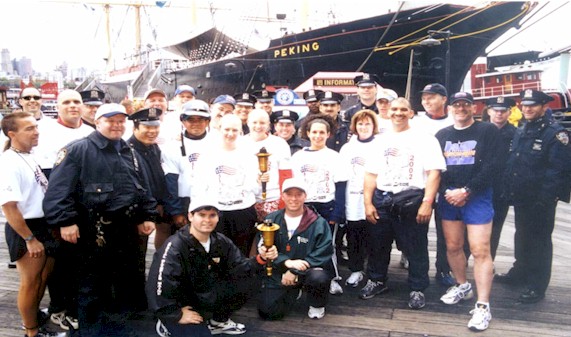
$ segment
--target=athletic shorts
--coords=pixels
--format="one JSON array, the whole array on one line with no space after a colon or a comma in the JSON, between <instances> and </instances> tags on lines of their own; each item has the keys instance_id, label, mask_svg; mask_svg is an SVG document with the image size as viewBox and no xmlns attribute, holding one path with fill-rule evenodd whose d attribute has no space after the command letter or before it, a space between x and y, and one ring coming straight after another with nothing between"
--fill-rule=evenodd
<instances>
[{"instance_id":1,"label":"athletic shorts","mask_svg":"<svg viewBox=\"0 0 571 337\"><path fill-rule=\"evenodd\" d=\"M487 224L492 221L494 214L492 199L492 189L490 188L475 195L471 195L466 204L461 207L456 207L449 204L444 197L444 194L439 195L438 207L443 220L458 221L462 221L466 224L474 225Z\"/></svg>"},{"instance_id":2,"label":"athletic shorts","mask_svg":"<svg viewBox=\"0 0 571 337\"><path fill-rule=\"evenodd\" d=\"M26 223L34 235L36 239L43 243L46 255L49 256L54 256L57 246L57 242L52 235L44 218L40 218L38 219L25 219ZM5 236L9 251L10 259L13 263L21 258L28 252L25 240L13 230L9 223L6 223L5 228Z\"/></svg>"}]
</instances>

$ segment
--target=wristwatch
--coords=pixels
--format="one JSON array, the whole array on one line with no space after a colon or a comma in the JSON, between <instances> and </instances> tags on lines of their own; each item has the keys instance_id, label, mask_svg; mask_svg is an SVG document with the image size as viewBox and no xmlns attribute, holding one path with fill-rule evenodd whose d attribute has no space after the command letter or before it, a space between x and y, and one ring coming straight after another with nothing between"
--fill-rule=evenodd
<instances>
[{"instance_id":1,"label":"wristwatch","mask_svg":"<svg viewBox=\"0 0 571 337\"><path fill-rule=\"evenodd\" d=\"M34 234L30 234L28 237L24 238L25 243L26 242L29 242L34 239L35 235L34 237Z\"/></svg>"},{"instance_id":2,"label":"wristwatch","mask_svg":"<svg viewBox=\"0 0 571 337\"><path fill-rule=\"evenodd\" d=\"M471 189L467 187L462 187L461 189L461 193L462 191L465 195L466 194L470 195L471 193Z\"/></svg>"}]
</instances>

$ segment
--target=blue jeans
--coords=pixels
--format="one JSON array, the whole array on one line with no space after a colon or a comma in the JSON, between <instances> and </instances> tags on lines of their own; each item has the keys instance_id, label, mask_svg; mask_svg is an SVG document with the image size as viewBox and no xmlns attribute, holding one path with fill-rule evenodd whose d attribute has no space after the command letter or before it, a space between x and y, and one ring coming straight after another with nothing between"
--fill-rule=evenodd
<instances>
[{"instance_id":1,"label":"blue jeans","mask_svg":"<svg viewBox=\"0 0 571 337\"><path fill-rule=\"evenodd\" d=\"M369 257L367 272L370 279L374 281L386 281L388 268L393 241L396 240L403 253L406 254L409 261L409 272L408 283L411 290L418 291L422 291L428 287L429 283L428 270L429 270L428 245L427 232L428 234L428 224L417 224L416 219L417 211L406 214L395 213L390 207L377 207L378 216L380 217L376 224L369 224L369 233L368 237Z\"/></svg>"}]
</instances>

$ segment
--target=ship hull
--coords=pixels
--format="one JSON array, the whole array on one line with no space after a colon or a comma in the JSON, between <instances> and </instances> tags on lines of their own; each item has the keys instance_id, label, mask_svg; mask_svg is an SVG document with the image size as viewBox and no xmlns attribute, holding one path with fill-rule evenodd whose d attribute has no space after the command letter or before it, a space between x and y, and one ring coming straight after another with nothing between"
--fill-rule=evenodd
<instances>
[{"instance_id":1,"label":"ship hull","mask_svg":"<svg viewBox=\"0 0 571 337\"><path fill-rule=\"evenodd\" d=\"M447 43L443 40L440 46L428 47L419 45L420 41L426 38L428 30L449 31L453 33L448 41L450 46L449 93L460 90L466 74L477 57L484 53L485 48L510 28L515 26L528 9L526 4L521 2L502 2L483 10L451 5L442 5L431 10L415 9L401 12L389 29L393 13L286 36L272 41L268 49L236 58L221 60L177 71L169 75L176 78L171 84L162 83L157 85L172 95L175 84L188 84L197 88L198 96L206 100L221 94L232 94L246 91L250 92L267 87L286 87L294 89L319 71L348 72L362 71L379 75L383 86L394 90L403 97L406 90L409 65L413 64L410 87L411 99L417 109L419 108L419 92L426 84L435 82L446 83L446 57Z\"/></svg>"}]
</instances>

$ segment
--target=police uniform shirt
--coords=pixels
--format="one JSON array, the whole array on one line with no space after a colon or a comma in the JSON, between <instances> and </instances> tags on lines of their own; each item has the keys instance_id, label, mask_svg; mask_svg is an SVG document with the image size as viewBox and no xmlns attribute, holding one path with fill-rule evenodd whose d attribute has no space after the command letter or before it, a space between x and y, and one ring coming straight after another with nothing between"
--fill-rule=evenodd
<instances>
[{"instance_id":1,"label":"police uniform shirt","mask_svg":"<svg viewBox=\"0 0 571 337\"><path fill-rule=\"evenodd\" d=\"M162 204L167 196L165 177L161 163L161 150L157 144L153 144L149 146L143 144L133 135L127 142L141 157L143 159L140 164L140 167L145 176L148 181L152 194L159 204Z\"/></svg>"}]
</instances>

